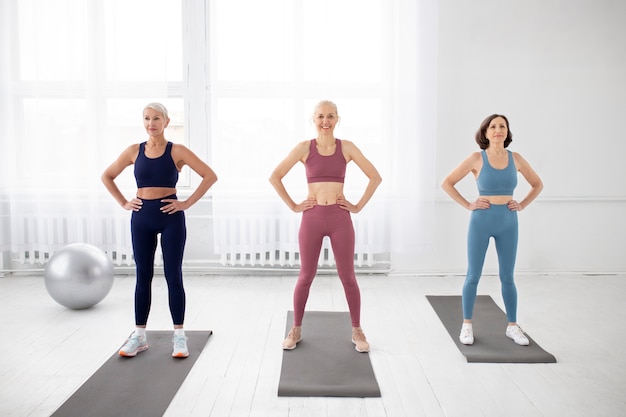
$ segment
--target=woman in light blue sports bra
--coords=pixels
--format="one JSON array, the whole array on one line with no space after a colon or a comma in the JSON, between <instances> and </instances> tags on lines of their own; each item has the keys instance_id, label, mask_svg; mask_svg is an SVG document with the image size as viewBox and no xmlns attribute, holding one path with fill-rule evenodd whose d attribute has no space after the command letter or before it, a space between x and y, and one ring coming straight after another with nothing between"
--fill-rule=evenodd
<instances>
[{"instance_id":1,"label":"woman in light blue sports bra","mask_svg":"<svg viewBox=\"0 0 626 417\"><path fill-rule=\"evenodd\" d=\"M543 182L527 161L518 153L506 149L513 139L508 120L504 115L494 114L484 119L474 138L482 151L472 153L447 175L442 184L442 188L459 204L472 211L468 233L468 268L462 294L463 310L463 322L460 335L461 344L472 345L474 341L472 318L477 289L490 239L494 237L499 265L499 274L502 286L502 294L506 310L508 324L505 334L519 345L529 345L529 340L516 322L517 302L517 293L514 281L514 271L518 239L518 223L517 212L523 210L536 198L543 188ZM480 196L475 201L471 202L461 195L455 185L471 172L475 177ZM517 184L517 172L521 173L530 186L530 190L524 198L519 202L513 198L514 190Z\"/></svg>"}]
</instances>

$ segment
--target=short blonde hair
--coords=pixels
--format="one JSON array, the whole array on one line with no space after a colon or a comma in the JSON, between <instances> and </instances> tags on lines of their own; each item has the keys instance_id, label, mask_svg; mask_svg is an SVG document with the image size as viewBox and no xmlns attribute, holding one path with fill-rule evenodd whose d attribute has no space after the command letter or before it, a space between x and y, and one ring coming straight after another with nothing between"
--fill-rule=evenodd
<instances>
[{"instance_id":1,"label":"short blonde hair","mask_svg":"<svg viewBox=\"0 0 626 417\"><path fill-rule=\"evenodd\" d=\"M153 102L146 105L143 110L144 111L149 108L154 110L162 114L166 120L169 119L168 112L167 108L162 104L157 102Z\"/></svg>"},{"instance_id":2,"label":"short blonde hair","mask_svg":"<svg viewBox=\"0 0 626 417\"><path fill-rule=\"evenodd\" d=\"M316 113L318 109L322 106L327 105L333 107L337 116L338 120L340 119L337 106L333 101L327 100L320 100L314 108L313 114L312 115L312 119L315 119Z\"/></svg>"}]
</instances>

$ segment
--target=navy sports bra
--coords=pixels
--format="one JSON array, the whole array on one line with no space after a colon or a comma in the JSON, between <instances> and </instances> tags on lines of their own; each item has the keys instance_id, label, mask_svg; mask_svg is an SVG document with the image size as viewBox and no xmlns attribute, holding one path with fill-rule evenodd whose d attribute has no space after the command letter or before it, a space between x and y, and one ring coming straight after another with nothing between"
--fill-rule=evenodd
<instances>
[{"instance_id":1,"label":"navy sports bra","mask_svg":"<svg viewBox=\"0 0 626 417\"><path fill-rule=\"evenodd\" d=\"M512 152L508 151L508 164L506 168L502 169L495 169L490 164L485 150L482 151L483 166L476 181L480 196L492 196L501 195L505 196L512 195L517 184L517 170L516 170Z\"/></svg>"},{"instance_id":2,"label":"navy sports bra","mask_svg":"<svg viewBox=\"0 0 626 417\"><path fill-rule=\"evenodd\" d=\"M324 182L335 182L344 183L347 163L342 151L341 140L336 139L336 149L334 155L320 155L317 149L316 142L314 138L310 143L310 150L305 165L307 179L307 183Z\"/></svg>"},{"instance_id":3,"label":"navy sports bra","mask_svg":"<svg viewBox=\"0 0 626 417\"><path fill-rule=\"evenodd\" d=\"M139 152L134 165L134 174L138 188L151 187L156 187L175 188L179 175L178 170L171 156L172 142L168 142L164 153L160 157L154 158L148 158L145 154L145 142L140 144L139 148Z\"/></svg>"}]
</instances>

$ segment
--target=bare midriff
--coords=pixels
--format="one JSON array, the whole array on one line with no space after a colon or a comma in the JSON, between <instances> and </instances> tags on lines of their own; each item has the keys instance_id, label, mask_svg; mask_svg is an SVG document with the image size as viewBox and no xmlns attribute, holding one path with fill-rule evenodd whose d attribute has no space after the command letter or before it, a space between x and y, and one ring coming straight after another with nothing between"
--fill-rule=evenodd
<instances>
[{"instance_id":1,"label":"bare midriff","mask_svg":"<svg viewBox=\"0 0 626 417\"><path fill-rule=\"evenodd\" d=\"M336 204L339 197L343 196L343 183L335 182L319 182L315 183L308 183L308 198L312 198L316 199L318 205L329 205Z\"/></svg>"},{"instance_id":2,"label":"bare midriff","mask_svg":"<svg viewBox=\"0 0 626 417\"><path fill-rule=\"evenodd\" d=\"M486 199L488 200L490 204L499 205L503 205L508 204L512 199L513 201L513 196L480 196L480 198Z\"/></svg>"},{"instance_id":3,"label":"bare midriff","mask_svg":"<svg viewBox=\"0 0 626 417\"><path fill-rule=\"evenodd\" d=\"M160 187L145 187L137 189L137 197L141 199L150 200L154 200L167 197L176 194L176 188Z\"/></svg>"}]
</instances>

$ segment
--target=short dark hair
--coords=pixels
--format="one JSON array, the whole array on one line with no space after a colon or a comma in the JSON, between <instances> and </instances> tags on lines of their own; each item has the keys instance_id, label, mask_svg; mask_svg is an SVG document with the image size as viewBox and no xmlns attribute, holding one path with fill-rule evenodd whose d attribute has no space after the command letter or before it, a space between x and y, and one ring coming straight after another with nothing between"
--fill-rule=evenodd
<instances>
[{"instance_id":1,"label":"short dark hair","mask_svg":"<svg viewBox=\"0 0 626 417\"><path fill-rule=\"evenodd\" d=\"M488 127L493 119L500 117L504 119L506 123L507 127L507 137L505 138L504 145L505 149L511 143L513 139L513 135L511 131L509 122L506 116L499 114L492 114L483 120L478 131L476 132L475 137L476 142L482 150L489 148L490 143L485 134Z\"/></svg>"}]
</instances>

